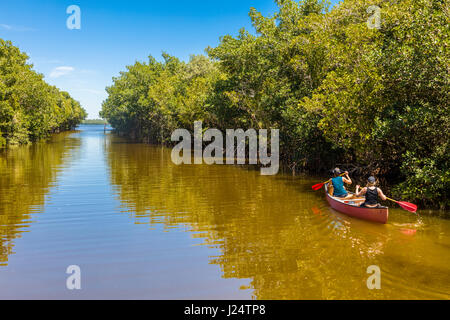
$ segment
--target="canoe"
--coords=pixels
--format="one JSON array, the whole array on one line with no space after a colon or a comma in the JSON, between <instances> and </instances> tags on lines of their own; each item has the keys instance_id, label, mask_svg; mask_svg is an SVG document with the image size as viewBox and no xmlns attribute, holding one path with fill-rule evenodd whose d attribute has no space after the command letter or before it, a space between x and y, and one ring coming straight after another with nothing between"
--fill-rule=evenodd
<instances>
[{"instance_id":1,"label":"canoe","mask_svg":"<svg viewBox=\"0 0 450 320\"><path fill-rule=\"evenodd\" d=\"M388 207L370 208L360 207L359 205L365 201L365 197L359 198L342 200L342 199L334 197L329 194L327 185L325 185L325 191L327 200L331 207L337 211L352 217L379 223L386 224L388 220Z\"/></svg>"}]
</instances>

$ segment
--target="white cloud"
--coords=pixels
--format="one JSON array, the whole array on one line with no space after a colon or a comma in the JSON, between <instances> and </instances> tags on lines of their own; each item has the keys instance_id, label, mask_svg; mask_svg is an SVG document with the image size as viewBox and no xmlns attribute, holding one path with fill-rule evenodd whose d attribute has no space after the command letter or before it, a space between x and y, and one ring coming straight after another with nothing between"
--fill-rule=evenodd
<instances>
[{"instance_id":1,"label":"white cloud","mask_svg":"<svg viewBox=\"0 0 450 320\"><path fill-rule=\"evenodd\" d=\"M51 78L57 78L68 74L74 71L75 70L73 67L67 66L59 66L61 67L57 67L52 70L49 76Z\"/></svg>"}]
</instances>

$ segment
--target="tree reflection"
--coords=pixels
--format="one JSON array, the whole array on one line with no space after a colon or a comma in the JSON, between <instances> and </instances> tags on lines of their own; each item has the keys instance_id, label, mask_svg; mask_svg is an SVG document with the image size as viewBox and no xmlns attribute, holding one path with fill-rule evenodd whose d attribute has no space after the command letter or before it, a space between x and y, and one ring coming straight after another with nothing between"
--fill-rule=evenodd
<instances>
[{"instance_id":1,"label":"tree reflection","mask_svg":"<svg viewBox=\"0 0 450 320\"><path fill-rule=\"evenodd\" d=\"M210 263L219 265L224 278L236 278L249 279L249 285L256 299L342 299L414 297L417 292L400 290L368 290L366 285L368 265L380 265L383 271L388 270L398 262L398 244L393 238L400 231L388 227L347 218L329 209L321 194L310 192L311 181L296 179L287 176L265 177L259 175L259 171L246 167L194 165L175 166L170 159L170 150L153 146L128 143L112 136L106 145L106 150L111 182L114 186L124 212L131 213L137 223L163 224L167 229L177 227L184 228L194 236L203 238L206 245L219 249L220 255L210 257ZM393 261L385 260L384 255L393 255ZM439 286L437 278L432 284Z\"/></svg>"},{"instance_id":2,"label":"tree reflection","mask_svg":"<svg viewBox=\"0 0 450 320\"><path fill-rule=\"evenodd\" d=\"M7 264L9 255L13 253L13 241L27 231L32 221L32 214L41 211L44 205L46 195L55 181L57 176L61 169L74 154L80 145L80 138L70 137L74 132L66 132L53 136L48 142L38 142L32 145L16 147L0 152L0 266Z\"/></svg>"}]
</instances>

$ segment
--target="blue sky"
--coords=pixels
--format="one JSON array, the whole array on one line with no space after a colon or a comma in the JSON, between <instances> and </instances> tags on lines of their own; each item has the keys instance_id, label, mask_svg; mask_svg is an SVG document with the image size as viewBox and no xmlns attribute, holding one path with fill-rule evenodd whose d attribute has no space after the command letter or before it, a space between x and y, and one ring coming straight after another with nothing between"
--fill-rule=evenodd
<instances>
[{"instance_id":1,"label":"blue sky","mask_svg":"<svg viewBox=\"0 0 450 320\"><path fill-rule=\"evenodd\" d=\"M219 37L228 34L235 35L241 27L252 29L248 13L250 7L254 7L265 15L273 14L277 8L273 0L235 0L217 1L209 0L175 1L115 1L93 0L72 1L50 0L34 1L14 0L0 3L0 38L11 41L30 56L30 62L34 64L34 69L44 75L47 82L69 92L89 113L88 118L97 118L102 102L106 97L105 87L112 84L112 76L117 76L120 71L137 60L145 62L150 54L160 60L161 53L165 51L187 61L190 54L201 54L207 46L216 46L219 42ZM71 5L78 5L81 10L81 30L69 30L66 26L67 15L66 8Z\"/></svg>"}]
</instances>

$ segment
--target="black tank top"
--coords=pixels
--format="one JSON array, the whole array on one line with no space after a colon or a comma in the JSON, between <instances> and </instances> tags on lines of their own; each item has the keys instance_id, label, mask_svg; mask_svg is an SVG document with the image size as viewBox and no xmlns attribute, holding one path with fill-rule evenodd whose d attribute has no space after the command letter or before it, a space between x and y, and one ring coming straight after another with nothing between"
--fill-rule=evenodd
<instances>
[{"instance_id":1,"label":"black tank top","mask_svg":"<svg viewBox=\"0 0 450 320\"><path fill-rule=\"evenodd\" d=\"M367 187L366 196L365 194L366 201L365 199L365 204L372 205L376 205L378 202L378 192L377 188L376 188L372 190Z\"/></svg>"}]
</instances>

